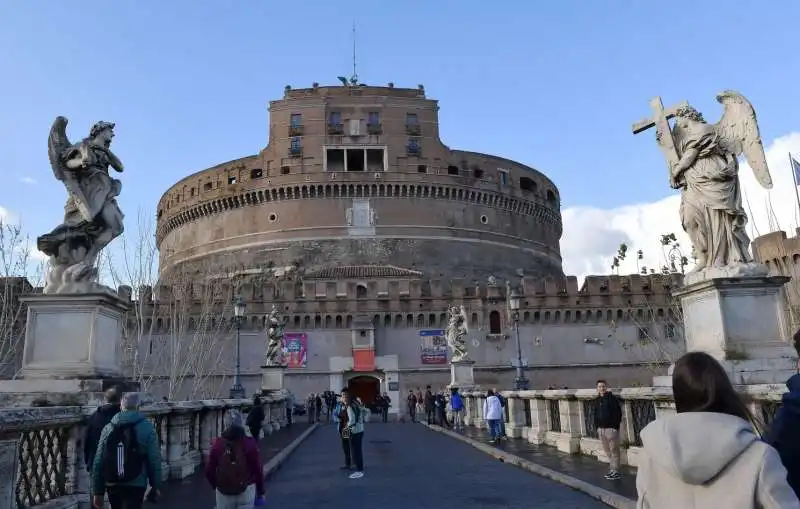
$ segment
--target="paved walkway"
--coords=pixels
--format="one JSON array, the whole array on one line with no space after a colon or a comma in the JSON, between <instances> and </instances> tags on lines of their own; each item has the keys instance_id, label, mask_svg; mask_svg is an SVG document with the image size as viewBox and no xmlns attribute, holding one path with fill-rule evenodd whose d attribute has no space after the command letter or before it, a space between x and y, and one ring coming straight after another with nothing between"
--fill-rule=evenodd
<instances>
[{"instance_id":1,"label":"paved walkway","mask_svg":"<svg viewBox=\"0 0 800 509\"><path fill-rule=\"evenodd\" d=\"M394 423L368 423L364 441L365 477L352 481L338 468L344 462L336 429L330 425L319 428L296 450L292 456L267 484L266 507L324 507L330 509L374 506L383 509L440 509L444 507L520 509L534 507L541 509L601 509L607 506L572 489L495 460L468 445L419 425Z\"/></svg>"},{"instance_id":2,"label":"paved walkway","mask_svg":"<svg viewBox=\"0 0 800 509\"><path fill-rule=\"evenodd\" d=\"M608 465L588 456L560 452L553 446L532 444L523 439L509 439L495 445L497 448L561 473L568 475L633 500L637 500L637 494L635 482L636 470L626 466L621 467L622 478L618 480L607 480L603 478L608 471ZM459 434L484 442L489 442L488 430L470 427L465 430L458 430Z\"/></svg>"}]
</instances>

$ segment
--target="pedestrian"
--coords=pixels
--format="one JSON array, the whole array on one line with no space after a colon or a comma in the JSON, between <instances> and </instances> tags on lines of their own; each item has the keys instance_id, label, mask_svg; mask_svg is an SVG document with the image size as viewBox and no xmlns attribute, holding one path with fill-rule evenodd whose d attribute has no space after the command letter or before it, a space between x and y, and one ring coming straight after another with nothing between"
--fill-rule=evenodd
<instances>
[{"instance_id":1,"label":"pedestrian","mask_svg":"<svg viewBox=\"0 0 800 509\"><path fill-rule=\"evenodd\" d=\"M711 356L703 352L690 352L678 359L673 368L672 383L676 414L659 418L647 425L640 433L643 445L639 454L636 484L639 498L637 507L650 509L697 508L753 509L800 509L800 502L787 481L787 472L774 448L759 439L754 417L746 404L734 388L723 367Z\"/></svg>"},{"instance_id":2,"label":"pedestrian","mask_svg":"<svg viewBox=\"0 0 800 509\"><path fill-rule=\"evenodd\" d=\"M456 387L450 389L451 393L450 402L452 413L453 429L464 429L465 426L463 418L464 410L464 405L463 400Z\"/></svg>"},{"instance_id":3,"label":"pedestrian","mask_svg":"<svg viewBox=\"0 0 800 509\"><path fill-rule=\"evenodd\" d=\"M232 408L225 415L225 430L212 444L205 470L205 477L215 491L216 509L249 509L264 505L264 483L261 458L258 445L255 439L246 436L241 412Z\"/></svg>"},{"instance_id":4,"label":"pedestrian","mask_svg":"<svg viewBox=\"0 0 800 509\"><path fill-rule=\"evenodd\" d=\"M441 427L450 427L446 414L447 410L447 400L442 389L437 393L435 401L437 414L437 418L438 422Z\"/></svg>"},{"instance_id":5,"label":"pedestrian","mask_svg":"<svg viewBox=\"0 0 800 509\"><path fill-rule=\"evenodd\" d=\"M384 392L381 398L381 410L383 424L388 422L388 413L391 406L391 399L388 394L389 393Z\"/></svg>"},{"instance_id":6,"label":"pedestrian","mask_svg":"<svg viewBox=\"0 0 800 509\"><path fill-rule=\"evenodd\" d=\"M596 428L605 454L609 461L609 471L605 478L611 480L619 479L621 475L619 470L620 464L620 440L619 433L622 417L622 408L619 400L608 388L607 380L598 380L596 386L598 395L596 401L597 409L595 417Z\"/></svg>"},{"instance_id":7,"label":"pedestrian","mask_svg":"<svg viewBox=\"0 0 800 509\"><path fill-rule=\"evenodd\" d=\"M341 409L338 416L339 420L338 428L345 459L344 470L351 470L354 466L355 470L349 477L351 479L357 479L363 477L363 462L364 408L358 404L351 398L346 388L341 391Z\"/></svg>"},{"instance_id":8,"label":"pedestrian","mask_svg":"<svg viewBox=\"0 0 800 509\"><path fill-rule=\"evenodd\" d=\"M490 443L496 443L500 437L500 433L499 422L502 417L502 408L499 400L492 389L487 391L486 398L483 405L483 413L488 425L490 436Z\"/></svg>"},{"instance_id":9,"label":"pedestrian","mask_svg":"<svg viewBox=\"0 0 800 509\"><path fill-rule=\"evenodd\" d=\"M506 439L506 427L505 425L506 407L507 402L500 392L495 387L493 390L501 405L501 417L499 423L499 439Z\"/></svg>"},{"instance_id":10,"label":"pedestrian","mask_svg":"<svg viewBox=\"0 0 800 509\"><path fill-rule=\"evenodd\" d=\"M310 393L306 401L306 408L308 420L308 424L313 424L316 413L314 409L315 405L315 397L314 393Z\"/></svg>"},{"instance_id":11,"label":"pedestrian","mask_svg":"<svg viewBox=\"0 0 800 509\"><path fill-rule=\"evenodd\" d=\"M782 404L778 411L769 431L765 436L765 441L774 447L780 455L782 462L788 473L788 483L800 498L800 436L798 432L800 428L800 374L795 374L789 378L786 384L788 391L782 395ZM800 330L794 334L794 347L800 357ZM800 372L800 360L797 360L797 371Z\"/></svg>"},{"instance_id":12,"label":"pedestrian","mask_svg":"<svg viewBox=\"0 0 800 509\"><path fill-rule=\"evenodd\" d=\"M295 406L294 397L292 393L287 391L285 395L285 406L286 414L287 428L291 426L293 421L294 407Z\"/></svg>"},{"instance_id":13,"label":"pedestrian","mask_svg":"<svg viewBox=\"0 0 800 509\"><path fill-rule=\"evenodd\" d=\"M319 423L321 418L322 409L323 403L320 393L317 393L314 398L315 421L315 422Z\"/></svg>"},{"instance_id":14,"label":"pedestrian","mask_svg":"<svg viewBox=\"0 0 800 509\"><path fill-rule=\"evenodd\" d=\"M154 501L158 499L162 482L161 451L157 433L152 423L139 412L140 398L139 393L125 393L121 400L121 411L114 416L102 432L92 466L91 485L94 507L103 508L103 496L107 493L111 509L141 509L149 483L152 492L147 498Z\"/></svg>"},{"instance_id":15,"label":"pedestrian","mask_svg":"<svg viewBox=\"0 0 800 509\"><path fill-rule=\"evenodd\" d=\"M407 411L412 423L416 423L417 403L417 397L413 390L409 390L407 398Z\"/></svg>"},{"instance_id":16,"label":"pedestrian","mask_svg":"<svg viewBox=\"0 0 800 509\"><path fill-rule=\"evenodd\" d=\"M87 472L91 472L94 459L103 430L111 421L113 417L121 411L121 395L117 386L109 389L105 392L104 399L105 403L99 406L87 421L83 444L84 460Z\"/></svg>"},{"instance_id":17,"label":"pedestrian","mask_svg":"<svg viewBox=\"0 0 800 509\"><path fill-rule=\"evenodd\" d=\"M431 385L427 385L424 397L424 409L428 426L434 424L435 418L435 399L431 389Z\"/></svg>"},{"instance_id":18,"label":"pedestrian","mask_svg":"<svg viewBox=\"0 0 800 509\"><path fill-rule=\"evenodd\" d=\"M417 404L416 409L417 415L418 417L422 415L424 415L424 395L421 389L418 388L416 394L416 398Z\"/></svg>"},{"instance_id":19,"label":"pedestrian","mask_svg":"<svg viewBox=\"0 0 800 509\"><path fill-rule=\"evenodd\" d=\"M247 416L246 423L250 431L251 435L256 441L258 443L266 416L264 410L260 397L256 395L253 400L253 406Z\"/></svg>"}]
</instances>

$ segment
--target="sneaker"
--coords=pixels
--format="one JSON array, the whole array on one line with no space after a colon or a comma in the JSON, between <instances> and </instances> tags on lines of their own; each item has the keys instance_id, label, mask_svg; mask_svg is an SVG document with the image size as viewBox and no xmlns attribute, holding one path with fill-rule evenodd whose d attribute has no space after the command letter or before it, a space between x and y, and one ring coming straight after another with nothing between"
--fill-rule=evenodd
<instances>
[{"instance_id":1,"label":"sneaker","mask_svg":"<svg viewBox=\"0 0 800 509\"><path fill-rule=\"evenodd\" d=\"M621 478L621 474L619 472L615 471L610 471L605 477L606 479L611 480L616 480Z\"/></svg>"},{"instance_id":2,"label":"sneaker","mask_svg":"<svg viewBox=\"0 0 800 509\"><path fill-rule=\"evenodd\" d=\"M363 477L364 476L363 472L359 471L350 474L349 479L358 479Z\"/></svg>"}]
</instances>

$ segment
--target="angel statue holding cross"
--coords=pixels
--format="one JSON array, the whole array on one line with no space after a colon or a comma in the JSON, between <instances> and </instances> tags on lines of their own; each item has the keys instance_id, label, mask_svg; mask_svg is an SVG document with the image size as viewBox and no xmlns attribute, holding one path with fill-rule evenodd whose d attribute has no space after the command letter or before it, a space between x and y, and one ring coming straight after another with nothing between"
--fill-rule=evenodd
<instances>
[{"instance_id":1,"label":"angel statue holding cross","mask_svg":"<svg viewBox=\"0 0 800 509\"><path fill-rule=\"evenodd\" d=\"M267 349L265 357L265 365L270 366L279 366L283 365L284 336L284 330L288 322L288 317L282 314L274 304L267 318L267 329L266 333L267 339Z\"/></svg>"},{"instance_id":2,"label":"angel statue holding cross","mask_svg":"<svg viewBox=\"0 0 800 509\"><path fill-rule=\"evenodd\" d=\"M681 189L680 220L693 245L696 264L691 273L707 273L710 269L720 272L718 277L729 276L765 275L765 267L754 263L749 250L750 240L745 230L748 219L742 206L742 191L738 175L739 167L737 158L743 154L760 184L767 189L772 188L772 180L767 164L754 109L745 97L734 91L725 91L717 95L717 101L724 106L723 116L717 124L708 124L701 113L687 103L683 103L669 111L665 111L660 98L652 99L651 104L655 114L653 118L637 123L633 128L634 134L652 127L656 127L656 139L667 160L671 188ZM668 120L675 117L674 127L670 127Z\"/></svg>"},{"instance_id":3,"label":"angel statue holding cross","mask_svg":"<svg viewBox=\"0 0 800 509\"><path fill-rule=\"evenodd\" d=\"M451 361L456 362L469 360L469 355L466 344L465 338L468 334L467 317L464 307L451 306L448 311L449 317L448 325L446 331L446 337L447 343L451 350Z\"/></svg>"}]
</instances>

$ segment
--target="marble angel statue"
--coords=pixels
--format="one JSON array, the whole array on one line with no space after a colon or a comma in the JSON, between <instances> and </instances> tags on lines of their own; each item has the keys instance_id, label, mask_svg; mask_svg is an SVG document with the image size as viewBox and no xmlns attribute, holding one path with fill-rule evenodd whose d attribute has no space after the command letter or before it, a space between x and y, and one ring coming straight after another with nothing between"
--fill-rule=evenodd
<instances>
[{"instance_id":1,"label":"marble angel statue","mask_svg":"<svg viewBox=\"0 0 800 509\"><path fill-rule=\"evenodd\" d=\"M655 122L657 140L667 159L670 172L670 186L681 191L680 220L693 245L696 265L692 272L701 272L712 268L727 271L726 275L760 275L764 268L754 263L749 250L750 240L746 232L748 218L742 206L742 191L738 175L739 167L737 158L743 154L758 182L766 189L772 188L772 179L767 164L754 109L745 97L734 91L726 91L717 95L717 101L724 106L723 116L717 124L707 124L702 114L688 104L684 104L675 111L675 123L671 130L663 113Z\"/></svg>"},{"instance_id":2,"label":"marble angel statue","mask_svg":"<svg viewBox=\"0 0 800 509\"><path fill-rule=\"evenodd\" d=\"M123 164L110 150L115 124L107 122L98 122L90 129L89 136L76 144L71 144L66 135L67 118L58 116L52 125L48 141L48 154L55 177L64 184L68 194L63 223L48 233L37 238L37 248L50 257L50 265L43 293L85 293L110 290L98 284L97 256L112 240L122 234L124 216L115 199L121 193L121 182L109 176L109 167L119 172L123 171Z\"/></svg>"},{"instance_id":3,"label":"marble angel statue","mask_svg":"<svg viewBox=\"0 0 800 509\"><path fill-rule=\"evenodd\" d=\"M452 353L451 358L451 362L456 362L469 360L469 355L466 343L466 337L468 333L467 316L464 307L451 306L449 309L449 320L446 332L446 337L447 343Z\"/></svg>"},{"instance_id":4,"label":"marble angel statue","mask_svg":"<svg viewBox=\"0 0 800 509\"><path fill-rule=\"evenodd\" d=\"M265 365L270 366L279 366L283 365L284 341L284 330L288 322L288 317L282 315L274 304L267 319L268 323L266 332L267 338L267 349L265 359Z\"/></svg>"}]
</instances>

